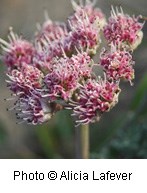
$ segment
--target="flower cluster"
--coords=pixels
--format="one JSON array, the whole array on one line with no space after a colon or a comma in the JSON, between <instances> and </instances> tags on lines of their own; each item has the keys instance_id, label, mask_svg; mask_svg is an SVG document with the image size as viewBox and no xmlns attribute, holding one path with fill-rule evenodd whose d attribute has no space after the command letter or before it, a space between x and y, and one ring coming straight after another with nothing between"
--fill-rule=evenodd
<instances>
[{"instance_id":1,"label":"flower cluster","mask_svg":"<svg viewBox=\"0 0 147 193\"><path fill-rule=\"evenodd\" d=\"M90 63L92 62L90 57L88 56L86 52L81 52L83 53L79 53L76 55L72 55L72 57L70 58L68 57L56 59L56 61L53 65L49 73L45 76L44 81L46 87L45 89L46 93L46 97L48 95L50 98L51 99L61 98L66 101L67 100L68 100L72 97L73 93L79 86L79 82L88 78L91 76L91 67L89 67Z\"/></svg>"},{"instance_id":2,"label":"flower cluster","mask_svg":"<svg viewBox=\"0 0 147 193\"><path fill-rule=\"evenodd\" d=\"M105 16L101 10L95 7L93 2L88 0L83 4L72 1L74 12L68 17L66 22L63 23L51 21L46 13L46 20L43 25L39 25L33 40L31 42L15 34L11 27L8 37L8 42L2 39L0 41L2 52L2 61L7 65L7 84L16 99L15 105L11 108L16 110L17 117L21 122L26 121L32 124L40 124L50 119L58 111L62 109L72 109L75 117L77 125L90 123L100 119L101 115L114 107L117 102L121 90L119 86L120 81L123 80L131 82L134 78L134 62L132 56L133 51L141 42L143 35L142 31L143 24L139 22L139 17L131 17L125 14L120 10L112 8L111 15L107 22ZM101 37L102 33L105 38L107 43L107 49L103 48L100 52L99 61L93 61L92 57L98 53L97 51L102 41ZM94 66L101 66L104 72L103 77L97 76L94 70Z\"/></svg>"},{"instance_id":3,"label":"flower cluster","mask_svg":"<svg viewBox=\"0 0 147 193\"><path fill-rule=\"evenodd\" d=\"M129 52L124 49L118 49L112 45L110 51L108 52L104 50L101 54L100 59L100 63L103 67L108 79L113 81L117 81L121 79L132 82L131 81L134 79L134 71L133 67L134 61L132 60L132 56L130 52Z\"/></svg>"},{"instance_id":4,"label":"flower cluster","mask_svg":"<svg viewBox=\"0 0 147 193\"><path fill-rule=\"evenodd\" d=\"M128 15L123 13L123 11L120 7L120 13L118 9L116 9L116 13L112 6L111 16L109 19L107 26L106 24L103 31L106 39L110 44L111 42L116 45L121 44L121 46L128 48L130 50L134 50L140 44L142 40L143 34L141 30L143 26L143 24L138 21L141 16L136 17L138 18L133 17L135 16L131 17Z\"/></svg>"},{"instance_id":5,"label":"flower cluster","mask_svg":"<svg viewBox=\"0 0 147 193\"><path fill-rule=\"evenodd\" d=\"M1 39L1 46L3 50L2 58L3 62L7 65L8 69L8 71L10 71L14 69L20 69L22 67L23 63L28 64L30 64L32 62L32 58L34 51L34 49L32 43L31 43L26 40L25 40L13 33L12 28L10 28L10 31L8 36L9 42L9 43Z\"/></svg>"},{"instance_id":6,"label":"flower cluster","mask_svg":"<svg viewBox=\"0 0 147 193\"><path fill-rule=\"evenodd\" d=\"M79 96L79 100L77 102L73 101L72 103L74 115L79 117L79 120L75 121L78 123L76 124L81 124L93 122L100 119L100 115L105 112L108 112L118 101L118 96L120 92L120 90L119 85L114 83L115 82L110 82L105 79L106 80L102 80L100 77L98 81L94 80L90 80L85 84L80 86Z\"/></svg>"}]
</instances>

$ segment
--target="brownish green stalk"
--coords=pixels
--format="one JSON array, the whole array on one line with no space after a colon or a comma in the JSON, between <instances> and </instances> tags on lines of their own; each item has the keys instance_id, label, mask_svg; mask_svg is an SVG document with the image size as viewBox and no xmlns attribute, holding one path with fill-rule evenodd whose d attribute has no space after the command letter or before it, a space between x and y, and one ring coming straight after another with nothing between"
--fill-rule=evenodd
<instances>
[{"instance_id":1,"label":"brownish green stalk","mask_svg":"<svg viewBox=\"0 0 147 193\"><path fill-rule=\"evenodd\" d=\"M82 125L78 127L75 128L75 141L76 157L78 159L88 159L89 157L89 124L85 124L87 125Z\"/></svg>"}]
</instances>

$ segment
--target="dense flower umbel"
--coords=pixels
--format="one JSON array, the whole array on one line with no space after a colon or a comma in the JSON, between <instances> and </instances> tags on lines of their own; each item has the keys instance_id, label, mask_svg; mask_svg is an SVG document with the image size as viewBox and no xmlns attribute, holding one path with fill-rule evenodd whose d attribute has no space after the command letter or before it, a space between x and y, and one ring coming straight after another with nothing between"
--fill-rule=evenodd
<instances>
[{"instance_id":1,"label":"dense flower umbel","mask_svg":"<svg viewBox=\"0 0 147 193\"><path fill-rule=\"evenodd\" d=\"M20 122L27 121L29 123L36 125L36 124L40 124L47 121L52 118L53 113L49 103L43 99L38 97L35 97L33 94L32 96L22 97L18 99L16 103L16 107L15 107L17 111L20 111L17 114L17 118L20 119Z\"/></svg>"},{"instance_id":2,"label":"dense flower umbel","mask_svg":"<svg viewBox=\"0 0 147 193\"><path fill-rule=\"evenodd\" d=\"M81 7L74 3L75 7L75 12L73 16L70 16L68 20L69 28L71 31L71 36L72 46L75 47L84 49L90 54L94 55L99 45L101 40L100 37L100 30L101 28L99 24L98 26L98 21L102 18L102 14L101 13L99 14L100 10L99 12L94 9L93 8L91 4L86 5L85 7ZM94 15L91 15L91 11L92 13Z\"/></svg>"},{"instance_id":3,"label":"dense flower umbel","mask_svg":"<svg viewBox=\"0 0 147 193\"><path fill-rule=\"evenodd\" d=\"M143 24L139 23L139 18L131 17L117 10L112 9L111 16L107 23L104 15L100 9L94 7L94 3L89 0L85 0L84 4L72 1L74 13L70 15L65 23L55 22L51 21L47 15L46 20L43 25L38 25L38 30L34 37L32 43L14 34L11 27L8 38L10 42L0 39L2 51L2 61L6 64L8 77L7 84L9 88L13 93L13 97L16 97L15 105L11 109L18 110L17 117L21 122L26 121L32 124L40 124L48 120L58 111L64 109L73 109L73 115L77 118L76 125L85 124L98 121L103 113L108 111L115 106L118 101L120 91L119 84L121 80L133 81L134 75L134 62L132 56L133 51L140 43L142 39L142 30ZM96 54L99 47L102 42L101 35L106 39L107 49L103 48L99 57L100 59L98 65L91 58ZM98 77L94 70L97 65L102 67L105 79Z\"/></svg>"},{"instance_id":4,"label":"dense flower umbel","mask_svg":"<svg viewBox=\"0 0 147 193\"><path fill-rule=\"evenodd\" d=\"M91 69L90 65L92 64L92 60L91 59L87 54L88 53L85 52L74 55L70 58L66 57L58 59L56 61L52 67L51 70L51 72L46 75L44 79L44 84L45 82L46 89L45 89L48 96L51 100L60 98L64 100L67 100L71 98L74 91L78 88L79 84L79 82L90 77L91 75Z\"/></svg>"},{"instance_id":5,"label":"dense flower umbel","mask_svg":"<svg viewBox=\"0 0 147 193\"><path fill-rule=\"evenodd\" d=\"M8 72L7 76L9 77L9 80L7 80L8 87L9 87L11 91L17 95L30 95L30 92L32 92L37 89L41 88L42 84L43 77L43 73L38 69L35 67L29 65L23 64L20 70L14 69L12 71Z\"/></svg>"},{"instance_id":6,"label":"dense flower umbel","mask_svg":"<svg viewBox=\"0 0 147 193\"><path fill-rule=\"evenodd\" d=\"M67 22L65 23L53 22L48 18L47 19L42 26L39 27L39 31L36 36L36 40L37 44L45 49L47 54L47 59L50 60L54 57L58 56L61 57L63 53L63 49L66 54L70 56L74 53L76 49L80 49L85 50L89 53L91 54L95 54L101 40L100 37L100 31L103 27L105 23L105 18L102 12L98 9L94 9L92 3L89 3L84 6L81 6L75 3L73 3L75 11L73 15L69 17Z\"/></svg>"},{"instance_id":7,"label":"dense flower umbel","mask_svg":"<svg viewBox=\"0 0 147 193\"><path fill-rule=\"evenodd\" d=\"M35 57L38 61L39 62L45 62L43 61L49 62L56 57L62 57L64 52L65 53L68 55L70 55L75 52L72 50L72 46L71 35L69 32L67 37L62 34L61 38L60 36L54 40L57 34L56 33L53 39L53 35L48 35L46 30L44 33L42 28L42 36L41 34L38 38L38 35L35 39L35 43L36 51ZM52 38L52 42L51 40Z\"/></svg>"},{"instance_id":8,"label":"dense flower umbel","mask_svg":"<svg viewBox=\"0 0 147 193\"><path fill-rule=\"evenodd\" d=\"M108 23L104 28L104 35L107 40L109 43L113 43L117 45L121 42L123 46L125 46L130 49L133 50L140 44L142 40L143 34L141 30L143 26L143 24L138 22L138 21L140 17L131 17L128 15L123 13L123 11L119 12L117 8L116 11L112 8L111 16L109 19Z\"/></svg>"},{"instance_id":9,"label":"dense flower umbel","mask_svg":"<svg viewBox=\"0 0 147 193\"><path fill-rule=\"evenodd\" d=\"M78 48L79 49L81 48L85 50L89 53L91 54L95 54L100 41L99 32L99 28L92 25L91 24L87 16L87 19L85 14L85 12L81 18L77 18L79 19L76 26L71 20L70 23L72 31L72 37L71 35L72 43L73 46Z\"/></svg>"},{"instance_id":10,"label":"dense flower umbel","mask_svg":"<svg viewBox=\"0 0 147 193\"><path fill-rule=\"evenodd\" d=\"M54 57L58 56L62 56L63 52L63 50L67 53L71 51L70 35L67 29L67 27L65 23L55 22L52 21L48 18L40 28L35 38L35 42L36 41L38 46L41 47L42 47L43 51L45 51L47 55L46 56L48 60L50 60Z\"/></svg>"},{"instance_id":11,"label":"dense flower umbel","mask_svg":"<svg viewBox=\"0 0 147 193\"><path fill-rule=\"evenodd\" d=\"M45 38L49 38L48 39L50 42L58 40L62 38L63 37L68 36L68 32L67 27L64 23L56 22L51 21L48 17L47 19L44 23L42 27L40 26L39 30L36 36L36 38L38 41L42 41L44 37Z\"/></svg>"},{"instance_id":12,"label":"dense flower umbel","mask_svg":"<svg viewBox=\"0 0 147 193\"><path fill-rule=\"evenodd\" d=\"M86 124L90 122L94 122L95 120L99 120L102 113L107 112L118 102L118 98L120 91L118 84L108 82L105 78L105 80L99 79L98 81L94 80L89 80L85 85L81 85L79 93L77 102L72 102L71 104L73 107L73 115L77 116L79 120L75 121L79 124Z\"/></svg>"},{"instance_id":13,"label":"dense flower umbel","mask_svg":"<svg viewBox=\"0 0 147 193\"><path fill-rule=\"evenodd\" d=\"M25 40L13 33L12 29L10 27L10 32L8 37L9 39L9 43L1 39L0 40L1 45L3 49L3 55L2 59L7 66L8 66L8 70L16 69L21 67L23 63L27 64L31 64L32 63L32 59L34 51L33 45L29 42L26 40Z\"/></svg>"},{"instance_id":14,"label":"dense flower umbel","mask_svg":"<svg viewBox=\"0 0 147 193\"><path fill-rule=\"evenodd\" d=\"M95 2L91 3L93 2L87 1L88 2L84 5L80 5L82 4L78 5L75 1L72 1L73 7L75 12L74 15L70 16L69 19L73 21L74 23L75 21L75 25L77 24L78 20L78 18L80 18L84 15L82 14L86 14L90 22L90 23L95 25L95 24L99 27L101 28L99 29L103 29L103 27L106 23L106 19L104 14L103 14L102 10L98 9L100 8L94 8Z\"/></svg>"},{"instance_id":15,"label":"dense flower umbel","mask_svg":"<svg viewBox=\"0 0 147 193\"><path fill-rule=\"evenodd\" d=\"M111 49L110 52L108 52L104 50L101 55L100 58L100 65L102 65L106 74L108 79L111 80L118 80L122 79L128 81L130 81L134 79L134 70L133 68L134 62L132 59L132 55L127 51L123 49L122 50L118 49L113 45L111 45Z\"/></svg>"}]
</instances>

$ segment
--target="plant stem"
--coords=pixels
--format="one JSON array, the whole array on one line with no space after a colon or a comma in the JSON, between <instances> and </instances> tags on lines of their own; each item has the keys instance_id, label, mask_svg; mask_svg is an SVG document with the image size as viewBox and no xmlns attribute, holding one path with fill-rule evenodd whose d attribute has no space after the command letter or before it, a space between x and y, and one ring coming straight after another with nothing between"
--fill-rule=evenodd
<instances>
[{"instance_id":1,"label":"plant stem","mask_svg":"<svg viewBox=\"0 0 147 193\"><path fill-rule=\"evenodd\" d=\"M84 159L88 159L89 157L89 126L87 123L86 125L82 125L81 128L81 150L82 158Z\"/></svg>"},{"instance_id":2,"label":"plant stem","mask_svg":"<svg viewBox=\"0 0 147 193\"><path fill-rule=\"evenodd\" d=\"M89 125L87 124L85 125L81 125L81 127L79 127L75 128L75 141L76 157L78 159L88 159L89 157Z\"/></svg>"}]
</instances>

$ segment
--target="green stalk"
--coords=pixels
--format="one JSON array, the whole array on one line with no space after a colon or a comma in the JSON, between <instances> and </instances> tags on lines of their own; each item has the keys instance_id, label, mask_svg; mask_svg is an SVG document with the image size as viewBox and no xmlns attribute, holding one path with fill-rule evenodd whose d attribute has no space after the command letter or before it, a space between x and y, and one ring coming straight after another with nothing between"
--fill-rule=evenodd
<instances>
[{"instance_id":1,"label":"green stalk","mask_svg":"<svg viewBox=\"0 0 147 193\"><path fill-rule=\"evenodd\" d=\"M78 159L88 159L89 157L89 125L87 124L85 125L81 125L80 127L76 127L75 130L75 141L76 157Z\"/></svg>"}]
</instances>

